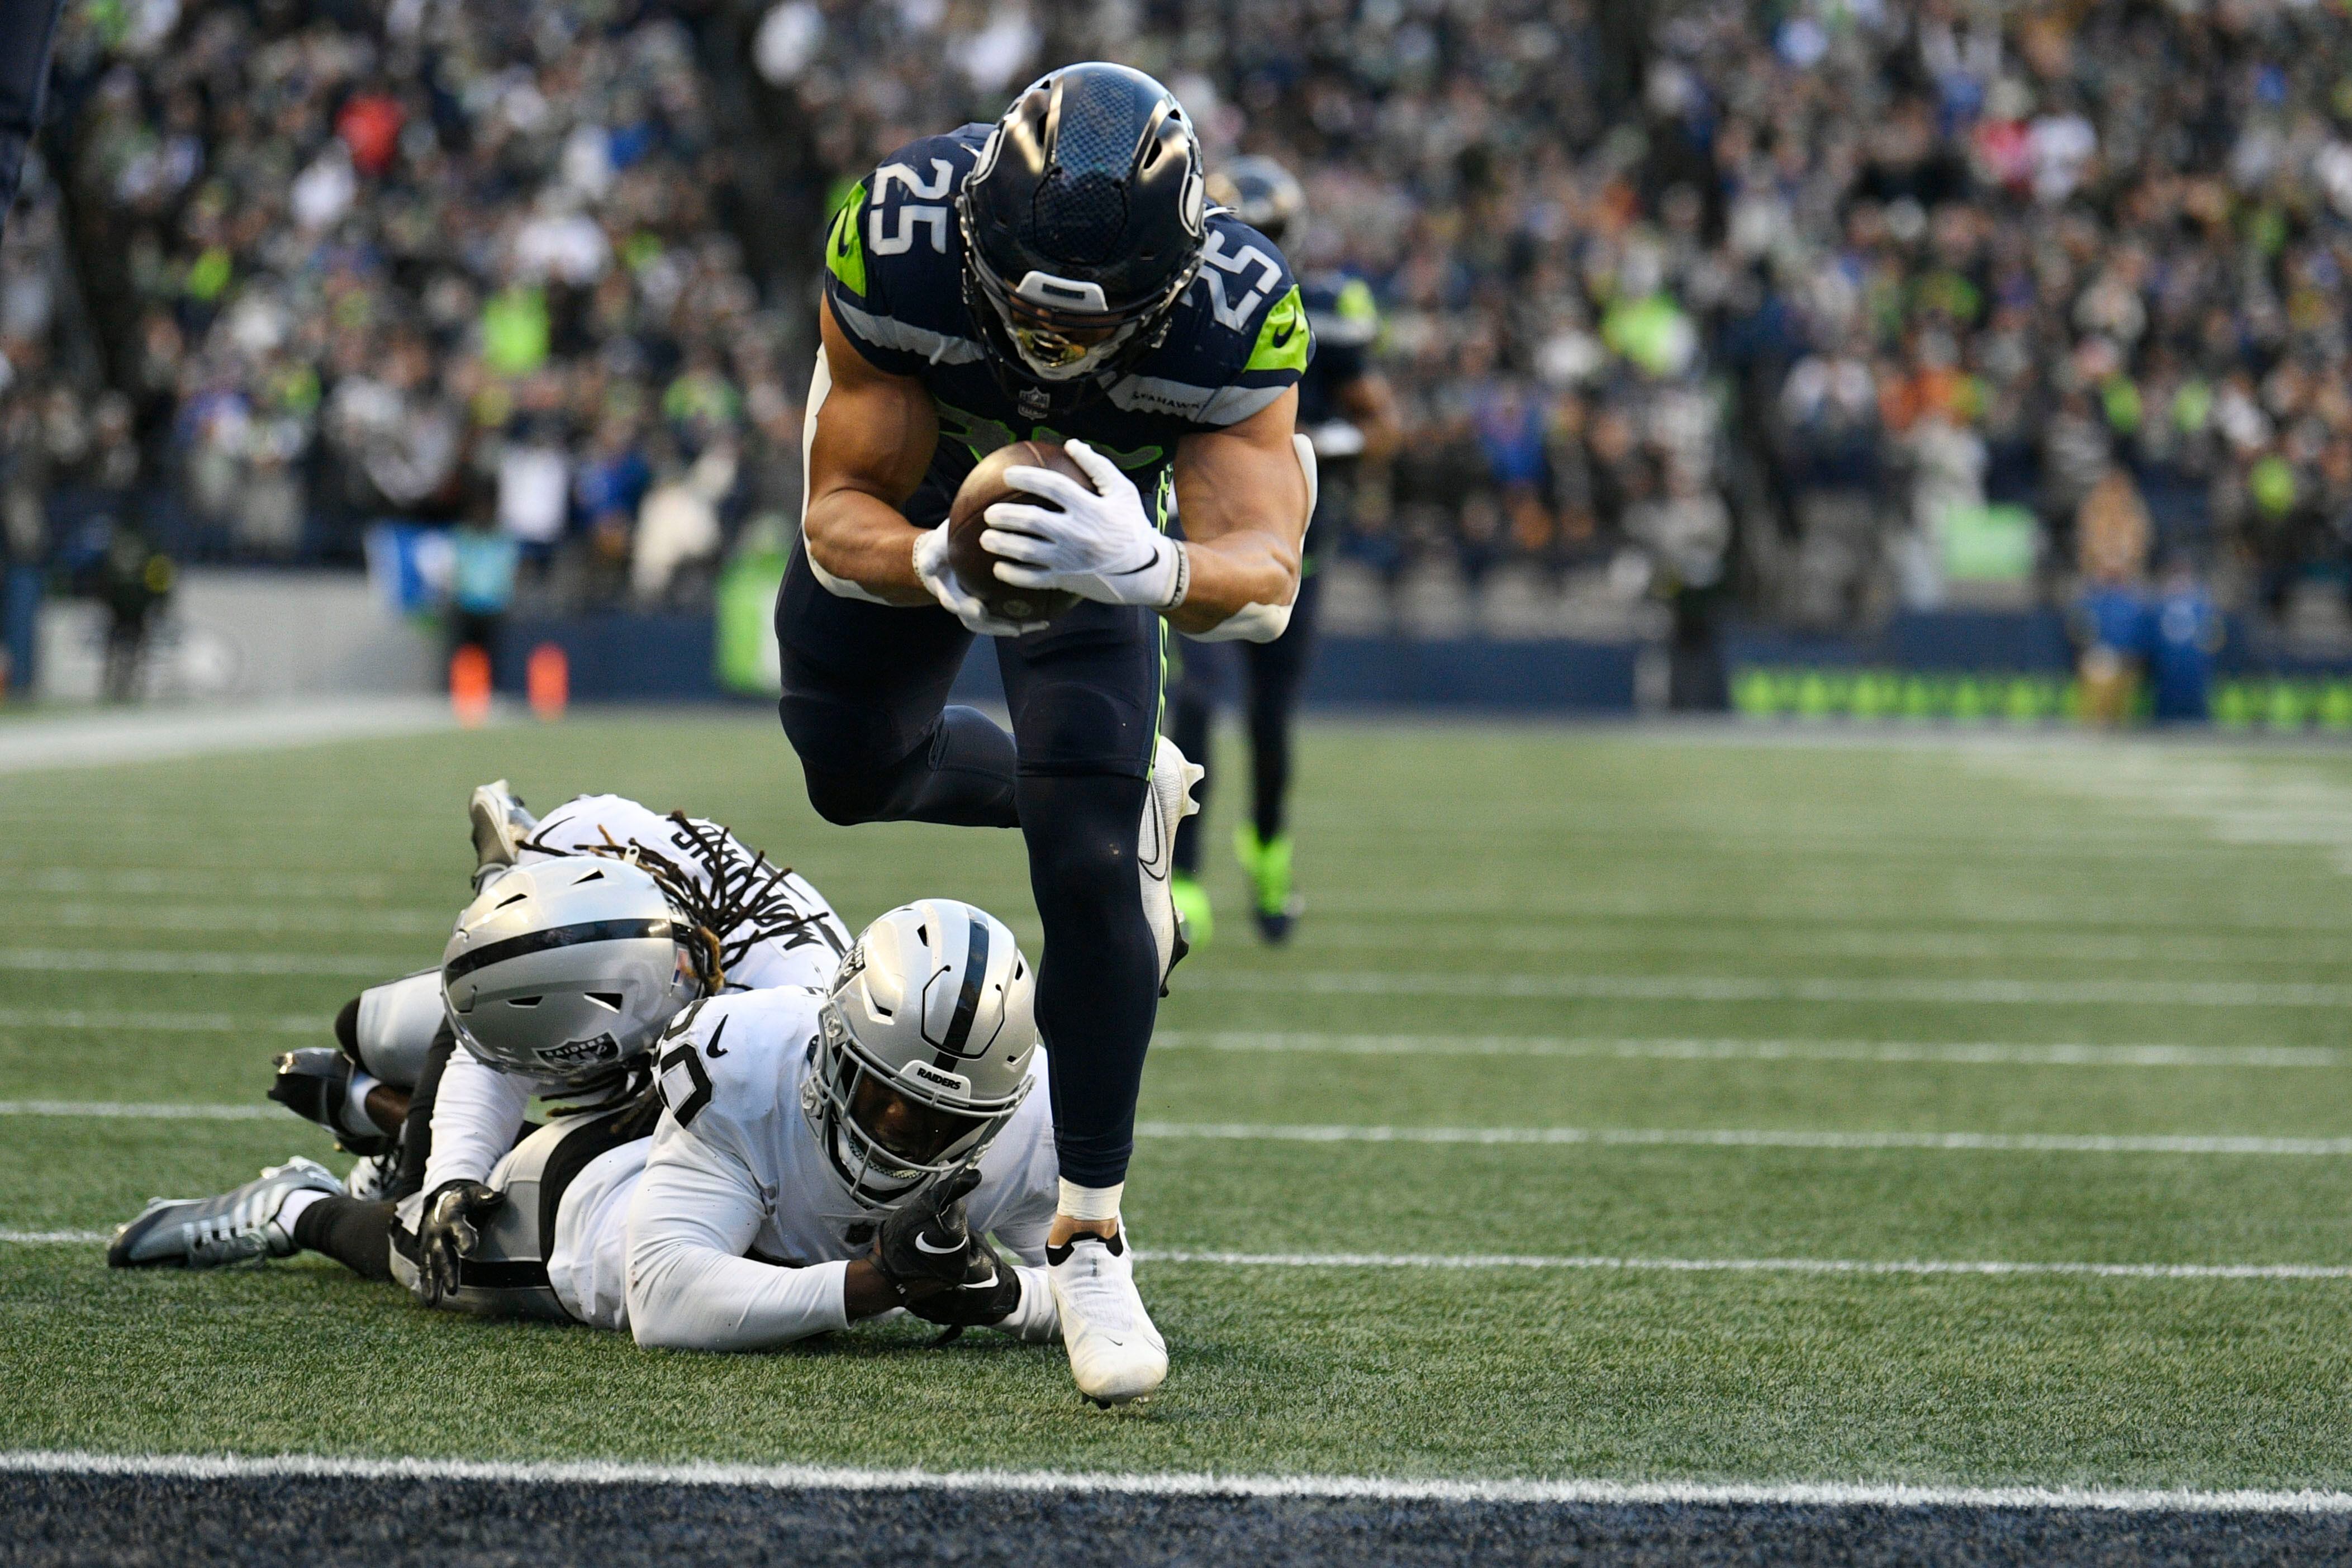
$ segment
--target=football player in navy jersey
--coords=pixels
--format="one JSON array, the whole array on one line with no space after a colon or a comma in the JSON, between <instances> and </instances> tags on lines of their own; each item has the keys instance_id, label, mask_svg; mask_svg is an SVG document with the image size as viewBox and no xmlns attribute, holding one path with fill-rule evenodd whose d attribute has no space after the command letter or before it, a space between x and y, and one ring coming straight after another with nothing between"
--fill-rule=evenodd
<instances>
[{"instance_id":1,"label":"football player in navy jersey","mask_svg":"<svg viewBox=\"0 0 2352 1568\"><path fill-rule=\"evenodd\" d=\"M1253 811L1234 830L1235 852L1252 883L1254 920L1265 942L1283 942L1304 905L1293 879L1293 848L1285 814L1292 773L1294 717L1312 653L1321 554L1342 524L1360 461L1383 462L1395 450L1400 434L1393 392L1367 361L1380 321L1370 289L1360 279L1326 274L1304 278L1300 288L1316 343L1315 357L1301 379L1297 420L1314 446L1323 470L1318 504L1305 542L1301 584L1286 632L1273 640L1239 647L1252 764ZM1211 175L1210 198L1280 245L1304 214L1304 189L1286 168L1265 156L1244 156ZM1219 650L1187 642L1174 649L1175 684L1170 695L1170 733L1187 758L1207 768L1214 712L1236 661L1216 657ZM1206 942L1213 929L1211 903L1198 878L1201 836L1213 771L1201 785L1200 814L1187 818L1177 832L1172 891L1193 942Z\"/></svg>"},{"instance_id":2,"label":"football player in navy jersey","mask_svg":"<svg viewBox=\"0 0 2352 1568\"><path fill-rule=\"evenodd\" d=\"M1297 288L1275 244L1207 203L1199 142L1180 104L1158 81L1124 67L1092 62L1056 69L1024 90L999 121L919 140L891 154L843 205L827 240L821 355L807 407L804 531L778 600L782 721L817 809L834 822L909 820L1023 828L1045 940L1035 1012L1047 1050L1061 1187L1047 1247L1051 1281L1080 1392L1103 1403L1147 1395L1165 1379L1166 1351L1136 1291L1119 1213L1142 1062L1164 980L1182 944L1168 880L1173 837L1198 773L1159 732L1164 623L1195 637L1264 640L1279 636L1292 610L1315 486L1314 452L1295 432L1298 379L1310 361L1311 332ZM998 501L983 538L1003 584L1074 592L1083 602L1044 626L1001 622L948 567L946 517L960 483L986 451L1024 438L1063 441L1090 482L1018 466L1005 479L1041 504ZM994 637L1012 731L945 700L973 634ZM1172 489L1187 523L1181 543L1164 531Z\"/></svg>"}]
</instances>

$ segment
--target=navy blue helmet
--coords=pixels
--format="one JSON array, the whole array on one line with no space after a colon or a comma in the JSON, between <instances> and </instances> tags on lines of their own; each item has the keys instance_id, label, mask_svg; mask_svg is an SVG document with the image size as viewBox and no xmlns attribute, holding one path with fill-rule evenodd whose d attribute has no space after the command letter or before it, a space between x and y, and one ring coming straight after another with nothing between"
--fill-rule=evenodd
<instances>
[{"instance_id":1,"label":"navy blue helmet","mask_svg":"<svg viewBox=\"0 0 2352 1568\"><path fill-rule=\"evenodd\" d=\"M1290 226L1305 211L1305 193L1298 180L1284 166L1268 156L1248 155L1235 159L1207 179L1207 195L1213 205L1232 210L1242 222L1281 246Z\"/></svg>"},{"instance_id":2,"label":"navy blue helmet","mask_svg":"<svg viewBox=\"0 0 2352 1568\"><path fill-rule=\"evenodd\" d=\"M1206 232L1202 157L1192 126L1171 93L1156 79L1127 67L1094 61L1054 70L1025 89L1000 120L957 200L966 258L965 287L972 314L996 351L1040 381L1064 383L1119 371L1156 347L1202 263Z\"/></svg>"}]
</instances>

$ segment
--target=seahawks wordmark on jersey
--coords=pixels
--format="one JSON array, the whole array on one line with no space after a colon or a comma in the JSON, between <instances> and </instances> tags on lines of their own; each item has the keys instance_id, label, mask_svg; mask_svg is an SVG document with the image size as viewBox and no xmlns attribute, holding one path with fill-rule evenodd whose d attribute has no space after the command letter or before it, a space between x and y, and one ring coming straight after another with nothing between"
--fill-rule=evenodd
<instances>
[{"instance_id":1,"label":"seahawks wordmark on jersey","mask_svg":"<svg viewBox=\"0 0 2352 1568\"><path fill-rule=\"evenodd\" d=\"M1159 344L1127 371L1107 380L1050 387L998 372L966 302L964 248L954 204L992 128L971 123L950 133L920 139L894 153L852 193L836 216L827 244L826 295L837 324L861 354L884 373L917 379L935 401L942 435L925 482L905 510L918 526L934 525L979 458L1015 440L1083 438L1119 465L1146 494L1162 493L1176 444L1185 435L1226 427L1265 409L1298 381L1309 363L1313 337L1298 287L1275 244L1221 209L1209 214L1204 259Z\"/></svg>"}]
</instances>

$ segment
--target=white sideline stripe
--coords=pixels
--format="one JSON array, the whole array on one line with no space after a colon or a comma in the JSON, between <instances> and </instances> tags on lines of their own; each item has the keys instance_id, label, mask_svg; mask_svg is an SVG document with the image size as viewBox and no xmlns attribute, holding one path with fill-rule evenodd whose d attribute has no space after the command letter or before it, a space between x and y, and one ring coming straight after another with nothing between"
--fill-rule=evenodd
<instances>
[{"instance_id":1,"label":"white sideline stripe","mask_svg":"<svg viewBox=\"0 0 2352 1568\"><path fill-rule=\"evenodd\" d=\"M428 698L345 698L251 705L218 704L179 709L27 719L0 731L0 774L63 767L98 766L234 752L290 748L331 742L425 733L455 727L447 702Z\"/></svg>"},{"instance_id":2,"label":"white sideline stripe","mask_svg":"<svg viewBox=\"0 0 2352 1568\"><path fill-rule=\"evenodd\" d=\"M2036 1152L2327 1156L2352 1154L2352 1138L2274 1138L2225 1135L2000 1134L1962 1132L1845 1131L1790 1130L1447 1127L1139 1121L1134 1128L1137 1138L1237 1142L1365 1142L1494 1145L1675 1146ZM0 1100L0 1116L217 1121L278 1120L278 1110L259 1104L54 1100Z\"/></svg>"},{"instance_id":3,"label":"white sideline stripe","mask_svg":"<svg viewBox=\"0 0 2352 1568\"><path fill-rule=\"evenodd\" d=\"M801 1466L663 1465L614 1461L528 1462L409 1458L383 1459L328 1456L106 1455L78 1452L0 1452L0 1472L149 1477L174 1479L278 1479L459 1480L517 1484L736 1486L780 1490L934 1491L1017 1494L1098 1493L1169 1497L1291 1498L1453 1503L1880 1508L2063 1509L2118 1512L2191 1512L2328 1514L2352 1512L2352 1493L2313 1490L2226 1490L1932 1487L1866 1482L1727 1483L1414 1479L1332 1475L1253 1476L1027 1470L940 1471Z\"/></svg>"},{"instance_id":4,"label":"white sideline stripe","mask_svg":"<svg viewBox=\"0 0 2352 1568\"><path fill-rule=\"evenodd\" d=\"M2338 1007L2352 1004L2352 985L2290 983L2121 981L2046 982L2005 980L1830 979L1689 975L1549 975L1445 973L1212 972L1188 977L1187 988L1249 993L1626 1001L1770 1002L2181 1005L2223 1007ZM400 972L403 957L184 950L0 948L0 968L45 972L141 972L230 975L260 974L377 977Z\"/></svg>"},{"instance_id":5,"label":"white sideline stripe","mask_svg":"<svg viewBox=\"0 0 2352 1568\"><path fill-rule=\"evenodd\" d=\"M404 973L404 958L262 952L124 949L61 950L31 948L0 948L0 968L50 973L94 973L128 972L215 975L259 974L381 977Z\"/></svg>"},{"instance_id":6,"label":"white sideline stripe","mask_svg":"<svg viewBox=\"0 0 2352 1568\"><path fill-rule=\"evenodd\" d=\"M2352 1154L2352 1138L2277 1138L2221 1135L2105 1135L1776 1130L1582 1128L1577 1127L1493 1128L1139 1121L1134 1129L1138 1138L1250 1142L1353 1142L1507 1145L1691 1146L1847 1150L1910 1150L1962 1152L2327 1156Z\"/></svg>"},{"instance_id":7,"label":"white sideline stripe","mask_svg":"<svg viewBox=\"0 0 2352 1568\"><path fill-rule=\"evenodd\" d=\"M257 1104L220 1103L80 1101L53 1100L0 1100L0 1117L17 1116L68 1118L218 1121L278 1120L284 1114L278 1108Z\"/></svg>"},{"instance_id":8,"label":"white sideline stripe","mask_svg":"<svg viewBox=\"0 0 2352 1568\"><path fill-rule=\"evenodd\" d=\"M2352 985L2295 983L2116 981L2053 982L1991 979L1787 978L1694 975L1549 975L1514 973L1212 971L1185 978L1184 988L1251 993L1628 1001L1900 1003L2030 1005L2127 1005L2231 1007L2338 1007L2352 1004Z\"/></svg>"},{"instance_id":9,"label":"white sideline stripe","mask_svg":"<svg viewBox=\"0 0 2352 1568\"><path fill-rule=\"evenodd\" d=\"M1255 1253L1224 1250L1137 1248L1137 1260L1155 1264L1267 1268L1367 1268L1402 1270L1545 1270L1690 1273L1777 1273L1877 1277L2071 1277L2150 1280L2242 1280L2323 1281L2352 1279L2352 1265L2273 1264L2223 1265L1907 1259L1765 1258L1693 1258L1585 1256L1334 1253ZM97 1229L19 1230L0 1228L0 1245L95 1245L110 1241L112 1233Z\"/></svg>"},{"instance_id":10,"label":"white sideline stripe","mask_svg":"<svg viewBox=\"0 0 2352 1568\"><path fill-rule=\"evenodd\" d=\"M2323 1068L2339 1065L2342 1054L2325 1047L2204 1047L2162 1044L2095 1044L1927 1043L1896 1041L1539 1036L1486 1036L1162 1030L1152 1037L1152 1049L1383 1056L1452 1056L1716 1061L1744 1060L2114 1067Z\"/></svg>"},{"instance_id":11,"label":"white sideline stripe","mask_svg":"<svg viewBox=\"0 0 2352 1568\"><path fill-rule=\"evenodd\" d=\"M2089 1277L2135 1279L2326 1280L2352 1279L2352 1266L2146 1264L1979 1260L1760 1258L1681 1258L1641 1257L1339 1253L1256 1254L1227 1251L1136 1249L1139 1262L1285 1268L1494 1269L1715 1273L1786 1273L1876 1276Z\"/></svg>"},{"instance_id":12,"label":"white sideline stripe","mask_svg":"<svg viewBox=\"0 0 2352 1568\"><path fill-rule=\"evenodd\" d=\"M269 1018L240 1019L218 1013L176 1014L159 1012L110 1012L72 1009L29 1009L0 1008L0 1029L53 1029L146 1031L204 1033L282 1033L321 1034L327 1032L320 1019L289 1016Z\"/></svg>"}]
</instances>

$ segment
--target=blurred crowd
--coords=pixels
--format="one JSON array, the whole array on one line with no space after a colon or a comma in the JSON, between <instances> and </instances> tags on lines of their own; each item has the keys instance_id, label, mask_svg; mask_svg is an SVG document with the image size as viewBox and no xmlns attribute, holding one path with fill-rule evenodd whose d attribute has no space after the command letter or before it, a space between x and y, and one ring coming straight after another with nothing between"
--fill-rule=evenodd
<instances>
[{"instance_id":1,"label":"blurred crowd","mask_svg":"<svg viewBox=\"0 0 2352 1568\"><path fill-rule=\"evenodd\" d=\"M415 0L305 7L145 2L72 8L58 68L68 133L53 141L47 195L0 258L0 343L13 370L10 497L48 497L53 550L75 553L87 520L127 514L184 559L356 563L376 523L446 524L510 540L526 577L568 603L692 599L745 516L796 493L798 405L778 310L765 303L727 217L736 180L690 21L674 11L555 0ZM59 334L44 242L61 227L89 375L51 363Z\"/></svg>"},{"instance_id":2,"label":"blurred crowd","mask_svg":"<svg viewBox=\"0 0 2352 1568\"><path fill-rule=\"evenodd\" d=\"M1732 604L1801 626L1867 625L1899 606L2053 603L2172 571L2199 575L2223 607L2352 638L2352 394L2344 300L2352 255L2352 20L2335 0L1305 0L1268 7L1129 0L798 0L686 7L604 0L356 0L307 7L140 1L79 7L66 46L71 162L53 170L73 272L42 271L32 239L0 254L12 535L33 493L135 490L191 555L347 560L374 520L470 521L520 543L526 579L575 602L685 602L753 519L790 526L817 240L830 203L896 143L999 109L1023 80L1059 58L1115 57L1160 74L1192 110L1213 160L1247 150L1291 163L1311 197L1294 264L1366 279L1384 312L1376 361L1401 395L1409 437L1393 468L1359 485L1342 545L1376 575L1590 581L1704 618ZM41 340L73 289L95 342L77 358Z\"/></svg>"}]
</instances>

